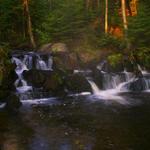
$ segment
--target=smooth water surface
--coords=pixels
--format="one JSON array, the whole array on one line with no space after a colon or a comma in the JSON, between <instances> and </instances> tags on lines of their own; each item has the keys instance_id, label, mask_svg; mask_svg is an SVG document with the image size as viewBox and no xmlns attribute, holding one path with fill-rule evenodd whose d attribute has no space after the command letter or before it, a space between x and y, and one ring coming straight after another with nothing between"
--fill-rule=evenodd
<instances>
[{"instance_id":1,"label":"smooth water surface","mask_svg":"<svg viewBox=\"0 0 150 150\"><path fill-rule=\"evenodd\" d=\"M67 98L64 100L50 99L45 103L40 103L40 101L36 103L24 102L19 113L17 114L11 114L3 110L0 111L0 149L3 150L149 150L150 148L150 93L125 93L122 95L128 102L128 104L121 104L116 101L110 100L93 100L92 97L84 96L79 96Z\"/></svg>"}]
</instances>

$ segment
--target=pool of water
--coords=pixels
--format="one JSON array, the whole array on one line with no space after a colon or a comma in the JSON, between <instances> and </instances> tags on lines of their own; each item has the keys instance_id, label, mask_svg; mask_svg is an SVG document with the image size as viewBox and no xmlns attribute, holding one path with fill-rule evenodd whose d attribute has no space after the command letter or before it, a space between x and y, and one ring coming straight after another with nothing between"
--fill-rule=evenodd
<instances>
[{"instance_id":1,"label":"pool of water","mask_svg":"<svg viewBox=\"0 0 150 150\"><path fill-rule=\"evenodd\" d=\"M65 99L49 99L48 101L44 100L43 102L39 101L34 102L30 101L23 102L23 105L20 110L19 114L11 114L3 110L0 110L0 150L149 150L150 148L150 93L124 93L121 95L128 103L120 103L114 100L98 100L93 97L88 95L76 96L71 96Z\"/></svg>"}]
</instances>

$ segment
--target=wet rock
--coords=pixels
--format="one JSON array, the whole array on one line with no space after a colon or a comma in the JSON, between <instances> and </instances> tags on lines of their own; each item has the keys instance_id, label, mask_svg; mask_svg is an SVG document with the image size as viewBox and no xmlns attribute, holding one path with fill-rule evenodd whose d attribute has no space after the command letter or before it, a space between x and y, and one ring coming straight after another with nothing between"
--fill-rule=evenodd
<instances>
[{"instance_id":1,"label":"wet rock","mask_svg":"<svg viewBox=\"0 0 150 150\"><path fill-rule=\"evenodd\" d=\"M60 53L58 54L57 52L57 56L56 54L53 59L54 61L54 68L55 68L67 71L67 70L71 70L73 71L75 69L79 68L79 62L76 54L74 53Z\"/></svg>"},{"instance_id":2,"label":"wet rock","mask_svg":"<svg viewBox=\"0 0 150 150\"><path fill-rule=\"evenodd\" d=\"M69 76L66 78L66 86L68 90L76 93L85 92L92 92L91 86L90 85L86 78L81 74L73 74Z\"/></svg>"},{"instance_id":3,"label":"wet rock","mask_svg":"<svg viewBox=\"0 0 150 150\"><path fill-rule=\"evenodd\" d=\"M142 91L147 89L147 84L145 78L138 78L138 79L132 82L128 85L130 90L133 91Z\"/></svg>"},{"instance_id":4,"label":"wet rock","mask_svg":"<svg viewBox=\"0 0 150 150\"><path fill-rule=\"evenodd\" d=\"M48 53L52 51L51 49L52 45L52 43L50 43L42 45L40 49L39 48L39 52L41 52Z\"/></svg>"},{"instance_id":5,"label":"wet rock","mask_svg":"<svg viewBox=\"0 0 150 150\"><path fill-rule=\"evenodd\" d=\"M64 81L62 76L60 76L62 75L56 72L52 72L46 80L43 85L43 88L47 91L59 92L57 91L62 90L63 90L63 83Z\"/></svg>"},{"instance_id":6,"label":"wet rock","mask_svg":"<svg viewBox=\"0 0 150 150\"><path fill-rule=\"evenodd\" d=\"M36 70L32 70L34 69L27 71L26 71L22 74L24 74L24 78L26 79L28 83L32 84L33 87L37 88L41 88L44 90L42 91L51 92L54 94L58 93L56 94L60 95L64 93L63 87L64 83L63 84L64 80L64 74L63 72L59 70L59 71L57 70L56 72L56 70L52 72L52 71Z\"/></svg>"},{"instance_id":7,"label":"wet rock","mask_svg":"<svg viewBox=\"0 0 150 150\"><path fill-rule=\"evenodd\" d=\"M54 64L54 68L65 70L73 70L79 67L79 63L78 58L76 53L72 52L69 51L67 45L64 43L55 43L53 44L49 43L44 45L40 48L39 53L44 53L42 54L48 55L50 52L53 57Z\"/></svg>"},{"instance_id":8,"label":"wet rock","mask_svg":"<svg viewBox=\"0 0 150 150\"><path fill-rule=\"evenodd\" d=\"M24 71L23 74L25 81L26 79L28 83L33 84L31 85L38 88L42 87L50 73L51 73L51 71L47 71L41 70L32 69L28 71Z\"/></svg>"},{"instance_id":9,"label":"wet rock","mask_svg":"<svg viewBox=\"0 0 150 150\"><path fill-rule=\"evenodd\" d=\"M94 70L93 71L93 78L95 82L101 90L103 87L103 76L100 70L96 69Z\"/></svg>"},{"instance_id":10,"label":"wet rock","mask_svg":"<svg viewBox=\"0 0 150 150\"><path fill-rule=\"evenodd\" d=\"M64 52L68 52L68 49L66 44L64 43L57 43L51 44L53 43L48 43L43 45L42 45L40 49L38 50L39 52L48 53L57 53Z\"/></svg>"},{"instance_id":11,"label":"wet rock","mask_svg":"<svg viewBox=\"0 0 150 150\"><path fill-rule=\"evenodd\" d=\"M16 82L17 76L14 70L9 71L11 72L6 73L2 81L1 89L5 91L6 90L7 91L8 90L15 91L16 90L14 84L15 80Z\"/></svg>"},{"instance_id":12,"label":"wet rock","mask_svg":"<svg viewBox=\"0 0 150 150\"><path fill-rule=\"evenodd\" d=\"M19 98L16 94L12 93L8 96L7 100L6 109L13 112L17 112L19 109L21 105L20 99Z\"/></svg>"},{"instance_id":13,"label":"wet rock","mask_svg":"<svg viewBox=\"0 0 150 150\"><path fill-rule=\"evenodd\" d=\"M64 43L56 43L51 46L51 51L54 52L68 52L68 49L66 44Z\"/></svg>"},{"instance_id":14,"label":"wet rock","mask_svg":"<svg viewBox=\"0 0 150 150\"><path fill-rule=\"evenodd\" d=\"M92 62L96 61L100 59L100 55L98 51L92 52L89 51L88 53L88 51L84 52L82 52L82 51L78 53L78 57L79 57L83 64L90 64Z\"/></svg>"}]
</instances>

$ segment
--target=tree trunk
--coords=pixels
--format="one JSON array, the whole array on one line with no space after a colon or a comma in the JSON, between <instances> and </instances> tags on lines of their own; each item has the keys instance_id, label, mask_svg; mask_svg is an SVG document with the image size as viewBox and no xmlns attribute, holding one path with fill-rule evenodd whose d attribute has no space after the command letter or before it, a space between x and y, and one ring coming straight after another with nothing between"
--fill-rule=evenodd
<instances>
[{"instance_id":1,"label":"tree trunk","mask_svg":"<svg viewBox=\"0 0 150 150\"><path fill-rule=\"evenodd\" d=\"M126 9L126 5L125 0L121 0L122 13L123 25L125 33L127 32L128 27L127 22Z\"/></svg>"},{"instance_id":2,"label":"tree trunk","mask_svg":"<svg viewBox=\"0 0 150 150\"><path fill-rule=\"evenodd\" d=\"M28 32L31 44L33 48L36 48L36 45L33 33L32 29L32 25L30 13L29 8L29 4L28 0L23 0L23 2L25 10L27 17L27 24Z\"/></svg>"},{"instance_id":3,"label":"tree trunk","mask_svg":"<svg viewBox=\"0 0 150 150\"><path fill-rule=\"evenodd\" d=\"M108 31L108 0L105 0L105 32L107 35Z\"/></svg>"},{"instance_id":4,"label":"tree trunk","mask_svg":"<svg viewBox=\"0 0 150 150\"><path fill-rule=\"evenodd\" d=\"M122 14L123 25L124 31L124 36L126 43L126 50L129 51L131 46L129 41L128 38L128 32L127 34L128 30L127 18L126 11L126 0L121 0L121 4Z\"/></svg>"}]
</instances>

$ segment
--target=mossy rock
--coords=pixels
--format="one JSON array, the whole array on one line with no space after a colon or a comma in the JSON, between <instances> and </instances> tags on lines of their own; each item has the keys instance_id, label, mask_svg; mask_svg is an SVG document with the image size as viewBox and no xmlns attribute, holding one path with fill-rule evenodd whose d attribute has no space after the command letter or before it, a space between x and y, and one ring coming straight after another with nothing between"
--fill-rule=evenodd
<instances>
[{"instance_id":1,"label":"mossy rock","mask_svg":"<svg viewBox=\"0 0 150 150\"><path fill-rule=\"evenodd\" d=\"M68 90L76 93L85 92L92 92L91 86L85 77L81 74L73 74L69 76L66 78L66 86Z\"/></svg>"}]
</instances>

